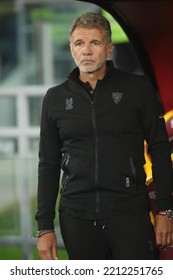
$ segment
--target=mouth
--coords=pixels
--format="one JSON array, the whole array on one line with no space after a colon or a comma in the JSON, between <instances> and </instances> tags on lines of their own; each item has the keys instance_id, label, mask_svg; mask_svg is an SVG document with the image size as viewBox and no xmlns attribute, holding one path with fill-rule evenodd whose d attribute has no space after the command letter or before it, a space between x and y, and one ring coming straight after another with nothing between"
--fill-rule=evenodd
<instances>
[{"instance_id":1,"label":"mouth","mask_svg":"<svg viewBox=\"0 0 173 280\"><path fill-rule=\"evenodd\" d=\"M83 59L82 58L81 63L87 63L85 64L90 63L95 63L95 60L89 59Z\"/></svg>"}]
</instances>

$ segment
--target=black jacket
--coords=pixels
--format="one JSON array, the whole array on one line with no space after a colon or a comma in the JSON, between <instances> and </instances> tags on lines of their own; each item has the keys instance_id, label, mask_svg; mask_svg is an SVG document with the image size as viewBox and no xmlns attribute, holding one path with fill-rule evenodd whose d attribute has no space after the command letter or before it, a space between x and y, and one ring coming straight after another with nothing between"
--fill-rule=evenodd
<instances>
[{"instance_id":1,"label":"black jacket","mask_svg":"<svg viewBox=\"0 0 173 280\"><path fill-rule=\"evenodd\" d=\"M73 71L65 82L48 90L43 102L40 139L39 163L38 198L38 211L36 215L39 229L53 228L53 222L55 214L55 205L59 188L60 169L63 170L62 184L60 205L67 208L76 209L97 215L129 209L143 205L148 205L149 201L147 188L145 184L146 176L144 170L144 138L148 144L148 150L152 158L154 183L157 191L157 210L173 208L173 201L171 196L172 186L172 171L170 155L170 147L161 108L154 91L148 79L144 76L134 75L115 69L112 62L108 62L109 70L103 80L97 82L93 102L86 90L78 81L78 67Z\"/></svg>"}]
</instances>

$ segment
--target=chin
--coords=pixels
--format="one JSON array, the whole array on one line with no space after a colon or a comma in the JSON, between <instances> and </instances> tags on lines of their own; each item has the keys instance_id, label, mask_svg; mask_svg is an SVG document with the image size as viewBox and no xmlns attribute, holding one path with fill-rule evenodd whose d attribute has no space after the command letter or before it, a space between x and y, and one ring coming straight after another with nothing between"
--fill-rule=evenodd
<instances>
[{"instance_id":1,"label":"chin","mask_svg":"<svg viewBox=\"0 0 173 280\"><path fill-rule=\"evenodd\" d=\"M92 73L97 71L99 69L97 67L91 68L90 69L83 67L79 67L80 71L84 73Z\"/></svg>"}]
</instances>

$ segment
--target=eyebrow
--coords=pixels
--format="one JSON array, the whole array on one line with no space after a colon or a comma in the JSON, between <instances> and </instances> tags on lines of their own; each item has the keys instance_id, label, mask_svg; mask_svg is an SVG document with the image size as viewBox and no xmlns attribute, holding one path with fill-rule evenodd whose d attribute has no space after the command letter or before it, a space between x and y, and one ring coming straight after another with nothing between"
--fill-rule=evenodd
<instances>
[{"instance_id":1,"label":"eyebrow","mask_svg":"<svg viewBox=\"0 0 173 280\"><path fill-rule=\"evenodd\" d=\"M82 42L84 41L82 39L78 39L74 41L70 41L75 44L75 43Z\"/></svg>"}]
</instances>

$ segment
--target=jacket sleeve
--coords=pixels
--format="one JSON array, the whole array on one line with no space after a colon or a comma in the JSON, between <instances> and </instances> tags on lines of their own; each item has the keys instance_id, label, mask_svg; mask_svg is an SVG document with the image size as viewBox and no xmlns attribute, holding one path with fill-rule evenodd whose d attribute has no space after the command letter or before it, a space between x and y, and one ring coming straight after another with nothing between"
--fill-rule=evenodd
<instances>
[{"instance_id":1,"label":"jacket sleeve","mask_svg":"<svg viewBox=\"0 0 173 280\"><path fill-rule=\"evenodd\" d=\"M38 230L45 229L54 229L55 208L59 187L60 168L61 162L61 143L58 131L58 129L52 119L50 110L51 106L51 95L49 91L48 91L44 98L42 108L42 112L40 130L39 160L38 169L38 190L37 199L38 209L35 217L37 221L38 225Z\"/></svg>"},{"instance_id":2,"label":"jacket sleeve","mask_svg":"<svg viewBox=\"0 0 173 280\"><path fill-rule=\"evenodd\" d=\"M173 209L173 198L172 194L173 190L173 175L171 159L171 151L170 144L168 138L162 107L150 82L146 77L143 88L142 92L141 105L141 117L142 123L144 130L144 136L147 142L148 146L148 152L151 156L152 168L153 181L156 189L156 211L164 210L169 209Z\"/></svg>"}]
</instances>

